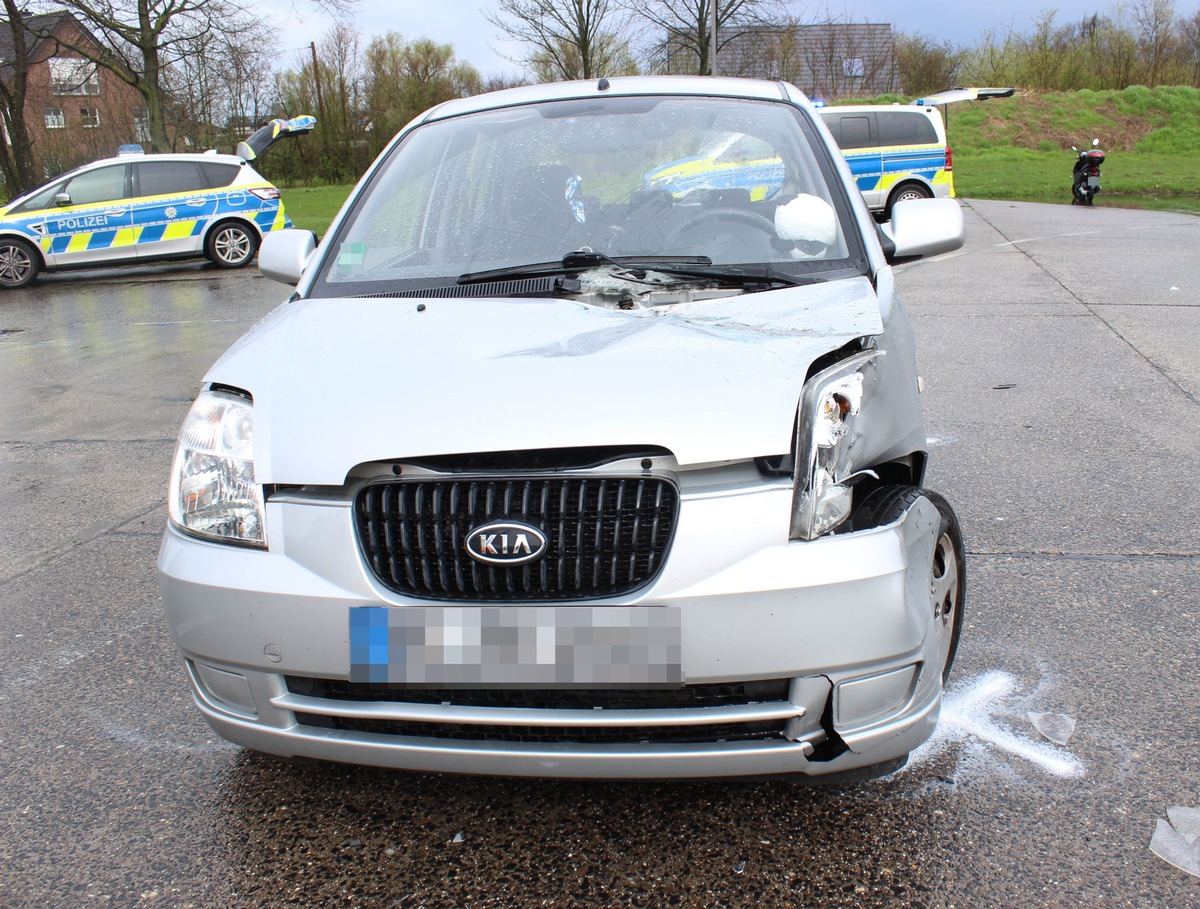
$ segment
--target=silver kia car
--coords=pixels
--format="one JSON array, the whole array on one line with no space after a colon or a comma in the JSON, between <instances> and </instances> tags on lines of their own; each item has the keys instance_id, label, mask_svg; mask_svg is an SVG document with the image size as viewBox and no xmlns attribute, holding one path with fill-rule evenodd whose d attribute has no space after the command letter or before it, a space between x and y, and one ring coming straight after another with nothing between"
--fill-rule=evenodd
<instances>
[{"instance_id":1,"label":"silver kia car","mask_svg":"<svg viewBox=\"0 0 1200 909\"><path fill-rule=\"evenodd\" d=\"M965 577L960 527L947 501L923 486L928 461L910 320L896 294L891 263L954 250L964 242L962 213L953 199L901 203L883 228L874 223L835 143L801 92L787 83L662 76L535 86L448 102L412 121L368 171L321 242L297 229L269 233L260 252L260 270L296 291L210 368L180 433L169 485L169 522L158 559L166 617L200 711L222 737L260 752L424 771L572 778L790 777L844 781L894 771L933 731L962 624ZM750 152L718 163L699 153L731 135ZM687 178L689 156L703 179Z\"/></svg>"}]
</instances>

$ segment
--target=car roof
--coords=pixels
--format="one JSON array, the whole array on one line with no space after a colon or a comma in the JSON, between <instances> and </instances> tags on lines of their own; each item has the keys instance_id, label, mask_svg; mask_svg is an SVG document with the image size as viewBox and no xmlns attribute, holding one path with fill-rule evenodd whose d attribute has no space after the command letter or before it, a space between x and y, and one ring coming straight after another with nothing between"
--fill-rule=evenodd
<instances>
[{"instance_id":1,"label":"car roof","mask_svg":"<svg viewBox=\"0 0 1200 909\"><path fill-rule=\"evenodd\" d=\"M151 161L178 161L232 163L241 164L245 163L244 159L236 155L212 153L154 153L150 154L137 154L116 156L97 160L80 166L76 171L83 171L94 167L117 163L135 163Z\"/></svg>"},{"instance_id":2,"label":"car roof","mask_svg":"<svg viewBox=\"0 0 1200 909\"><path fill-rule=\"evenodd\" d=\"M425 122L503 107L542 102L617 96L668 95L713 96L767 100L783 100L803 103L807 100L800 90L784 82L722 77L676 76L649 76L645 77L619 77L526 86L444 102L428 112L419 122Z\"/></svg>"},{"instance_id":3,"label":"car roof","mask_svg":"<svg viewBox=\"0 0 1200 909\"><path fill-rule=\"evenodd\" d=\"M934 107L894 104L883 104L875 105L868 104L864 105L828 105L818 108L818 113L854 113L886 111L899 111L927 115L932 112L936 112Z\"/></svg>"},{"instance_id":4,"label":"car roof","mask_svg":"<svg viewBox=\"0 0 1200 909\"><path fill-rule=\"evenodd\" d=\"M228 164L246 165L245 159L235 155L211 153L160 153L161 154L126 155L100 159L79 166L63 172L47 180L30 190L10 200L1 207L8 209L21 204L27 199L68 177L72 177L106 165L132 163L151 161L189 161L198 163L213 162Z\"/></svg>"}]
</instances>

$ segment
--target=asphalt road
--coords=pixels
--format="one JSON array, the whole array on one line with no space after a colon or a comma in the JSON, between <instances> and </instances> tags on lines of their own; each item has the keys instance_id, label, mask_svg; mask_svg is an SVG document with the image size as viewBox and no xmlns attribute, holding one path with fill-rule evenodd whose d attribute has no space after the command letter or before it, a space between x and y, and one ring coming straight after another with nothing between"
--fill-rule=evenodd
<instances>
[{"instance_id":1,"label":"asphalt road","mask_svg":"<svg viewBox=\"0 0 1200 909\"><path fill-rule=\"evenodd\" d=\"M454 906L1069 907L1200 907L1200 883L1148 852L1156 822L1174 805L1200 807L1200 528L1200 356L1200 218L1169 213L967 202L968 244L961 253L904 267L898 281L917 325L933 458L929 483L956 504L967 534L969 589L965 637L937 736L896 776L849 788L807 788L784 784L602 784L420 776L344 766L287 764L221 743L194 710L161 616L154 568L174 436L206 366L287 292L250 271L226 274L201 266L45 278L34 290L0 294L0 907ZM1069 714L1077 726L1064 747L1036 733L1028 714Z\"/></svg>"}]
</instances>

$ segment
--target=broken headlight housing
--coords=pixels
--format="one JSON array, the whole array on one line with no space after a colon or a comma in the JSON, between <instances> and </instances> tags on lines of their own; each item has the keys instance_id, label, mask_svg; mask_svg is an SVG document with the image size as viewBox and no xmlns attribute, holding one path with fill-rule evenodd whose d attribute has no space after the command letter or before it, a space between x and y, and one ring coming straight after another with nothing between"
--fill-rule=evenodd
<instances>
[{"instance_id":1,"label":"broken headlight housing","mask_svg":"<svg viewBox=\"0 0 1200 909\"><path fill-rule=\"evenodd\" d=\"M253 461L253 403L246 397L230 392L209 390L201 393L192 406L181 429L171 475L168 506L171 523L186 533L211 540L265 548L263 488L256 483Z\"/></svg>"},{"instance_id":2,"label":"broken headlight housing","mask_svg":"<svg viewBox=\"0 0 1200 909\"><path fill-rule=\"evenodd\" d=\"M867 472L855 468L854 457L861 432L857 426L866 383L874 378L866 374L881 352L870 350L850 357L810 378L804 387L798 417L793 509L790 539L811 540L830 532L849 517L852 503L852 483Z\"/></svg>"}]
</instances>

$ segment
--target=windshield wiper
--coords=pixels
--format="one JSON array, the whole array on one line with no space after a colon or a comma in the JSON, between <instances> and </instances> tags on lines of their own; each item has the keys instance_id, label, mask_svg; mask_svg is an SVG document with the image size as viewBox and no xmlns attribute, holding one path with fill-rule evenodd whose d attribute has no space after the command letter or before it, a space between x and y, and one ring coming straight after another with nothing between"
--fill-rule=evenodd
<instances>
[{"instance_id":1,"label":"windshield wiper","mask_svg":"<svg viewBox=\"0 0 1200 909\"><path fill-rule=\"evenodd\" d=\"M612 257L586 249L567 253L560 261L526 264L463 274L458 277L457 284L486 282L501 279L516 279L582 271L607 265L629 268L642 267L658 271L667 271L680 266L702 267L711 265L711 258L704 256L666 256L644 255Z\"/></svg>"},{"instance_id":2,"label":"windshield wiper","mask_svg":"<svg viewBox=\"0 0 1200 909\"><path fill-rule=\"evenodd\" d=\"M754 266L726 265L711 267L696 267L688 268L667 266L651 266L648 270L672 276L737 284L746 289L750 289L759 286L763 289L774 286L800 286L824 282L825 278L812 275L801 277L780 273L767 266Z\"/></svg>"}]
</instances>

